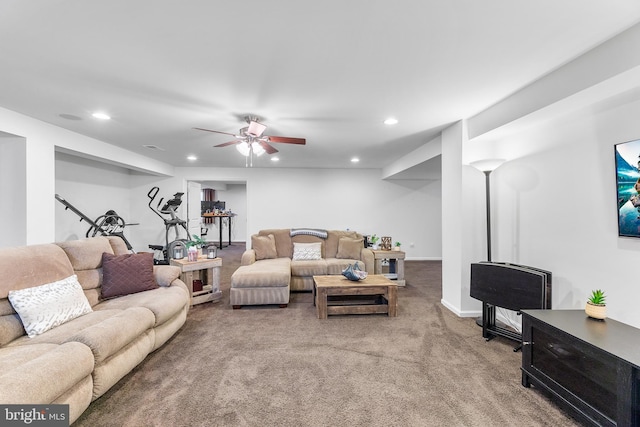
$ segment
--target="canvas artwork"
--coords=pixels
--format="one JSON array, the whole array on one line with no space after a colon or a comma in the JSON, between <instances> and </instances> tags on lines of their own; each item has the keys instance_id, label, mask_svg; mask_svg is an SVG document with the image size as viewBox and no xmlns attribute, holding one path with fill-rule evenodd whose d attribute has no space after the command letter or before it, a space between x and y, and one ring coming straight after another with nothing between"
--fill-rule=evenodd
<instances>
[{"instance_id":1,"label":"canvas artwork","mask_svg":"<svg viewBox=\"0 0 640 427\"><path fill-rule=\"evenodd\" d=\"M617 192L618 220L618 228L620 236L634 237L640 237L640 140L635 140L615 145L615 160Z\"/></svg>"}]
</instances>

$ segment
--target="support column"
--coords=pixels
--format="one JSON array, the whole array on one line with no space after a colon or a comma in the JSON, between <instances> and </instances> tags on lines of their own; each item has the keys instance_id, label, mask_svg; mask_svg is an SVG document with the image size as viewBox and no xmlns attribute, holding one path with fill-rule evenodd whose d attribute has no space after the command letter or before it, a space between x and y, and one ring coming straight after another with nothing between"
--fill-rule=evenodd
<instances>
[{"instance_id":1,"label":"support column","mask_svg":"<svg viewBox=\"0 0 640 427\"><path fill-rule=\"evenodd\" d=\"M484 256L477 255L485 249L484 206L484 195L483 183L473 179L470 173L475 171L462 164L463 147L467 140L466 121L459 121L442 132L442 298L441 303L460 317L476 317L481 315L481 303L469 296L470 263L474 260Z\"/></svg>"}]
</instances>

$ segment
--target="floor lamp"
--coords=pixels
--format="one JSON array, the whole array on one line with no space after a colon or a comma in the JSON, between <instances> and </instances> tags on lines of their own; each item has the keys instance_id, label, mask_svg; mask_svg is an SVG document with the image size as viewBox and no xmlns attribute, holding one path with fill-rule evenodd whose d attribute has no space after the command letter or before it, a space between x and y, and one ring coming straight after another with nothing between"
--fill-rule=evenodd
<instances>
[{"instance_id":1,"label":"floor lamp","mask_svg":"<svg viewBox=\"0 0 640 427\"><path fill-rule=\"evenodd\" d=\"M469 163L471 165L485 174L485 189L486 195L485 199L486 209L487 251L487 261L492 261L491 248L491 233L490 190L490 174L506 161L503 159L487 159Z\"/></svg>"},{"instance_id":2,"label":"floor lamp","mask_svg":"<svg viewBox=\"0 0 640 427\"><path fill-rule=\"evenodd\" d=\"M503 159L487 159L470 163L470 165L484 173L485 177L485 185L486 223L486 230L487 236L486 240L487 244L487 261L492 262L491 245L491 214L490 207L491 203L490 194L490 174L506 161ZM483 327L483 338L489 339L492 337L485 331L489 325L495 325L495 307L491 306L484 302L482 304L482 309L483 313L481 317L476 318L476 324Z\"/></svg>"}]
</instances>

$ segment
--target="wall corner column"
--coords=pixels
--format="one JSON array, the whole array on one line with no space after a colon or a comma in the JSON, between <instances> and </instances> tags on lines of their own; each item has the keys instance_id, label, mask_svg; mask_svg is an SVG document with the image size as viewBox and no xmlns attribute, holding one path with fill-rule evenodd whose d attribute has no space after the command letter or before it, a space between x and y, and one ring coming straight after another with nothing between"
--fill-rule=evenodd
<instances>
[{"instance_id":1,"label":"wall corner column","mask_svg":"<svg viewBox=\"0 0 640 427\"><path fill-rule=\"evenodd\" d=\"M465 187L463 159L463 147L468 140L466 120L462 120L443 130L442 135L442 300L442 304L459 316L466 317L478 316L481 312L481 303L469 296L469 281L471 257L471 249L476 246L473 240L476 234L472 232L473 221L469 221L469 210L465 196L473 197Z\"/></svg>"}]
</instances>

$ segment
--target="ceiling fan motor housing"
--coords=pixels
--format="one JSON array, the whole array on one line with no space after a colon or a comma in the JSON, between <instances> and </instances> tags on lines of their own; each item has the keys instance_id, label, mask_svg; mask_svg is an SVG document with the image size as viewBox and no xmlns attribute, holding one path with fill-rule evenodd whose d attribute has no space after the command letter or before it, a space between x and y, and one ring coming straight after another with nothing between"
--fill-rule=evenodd
<instances>
[{"instance_id":1,"label":"ceiling fan motor housing","mask_svg":"<svg viewBox=\"0 0 640 427\"><path fill-rule=\"evenodd\" d=\"M260 123L252 120L249 124L248 128L243 129L247 129L246 133L254 137L260 137L262 134L266 129L266 125Z\"/></svg>"}]
</instances>

